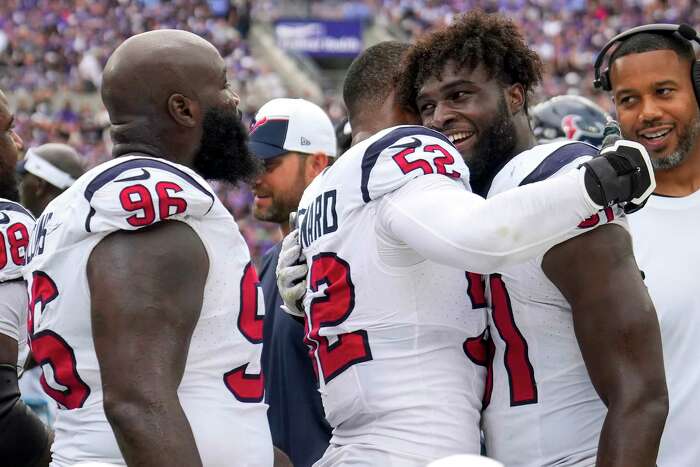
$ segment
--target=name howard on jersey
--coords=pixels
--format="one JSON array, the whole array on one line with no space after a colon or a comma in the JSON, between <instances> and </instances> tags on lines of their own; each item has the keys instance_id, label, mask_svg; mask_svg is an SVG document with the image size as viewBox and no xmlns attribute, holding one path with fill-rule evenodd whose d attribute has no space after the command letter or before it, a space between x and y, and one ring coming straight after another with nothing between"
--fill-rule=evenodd
<instances>
[{"instance_id":1,"label":"name howard on jersey","mask_svg":"<svg viewBox=\"0 0 700 467\"><path fill-rule=\"evenodd\" d=\"M310 203L306 209L301 209L299 212L303 219L300 228L300 240L302 248L306 248L313 242L320 237L331 233L337 231L338 227L338 215L336 210L337 198L337 190L333 189L325 192L319 195Z\"/></svg>"},{"instance_id":2,"label":"name howard on jersey","mask_svg":"<svg viewBox=\"0 0 700 467\"><path fill-rule=\"evenodd\" d=\"M318 176L306 189L299 205L299 235L302 248L307 249L319 238L337 231L347 217L363 206L397 190L415 178L427 175L443 175L461 182L468 189L469 172L464 162L449 141L441 134L424 127L407 125L388 128L357 144L340 159Z\"/></svg>"}]
</instances>

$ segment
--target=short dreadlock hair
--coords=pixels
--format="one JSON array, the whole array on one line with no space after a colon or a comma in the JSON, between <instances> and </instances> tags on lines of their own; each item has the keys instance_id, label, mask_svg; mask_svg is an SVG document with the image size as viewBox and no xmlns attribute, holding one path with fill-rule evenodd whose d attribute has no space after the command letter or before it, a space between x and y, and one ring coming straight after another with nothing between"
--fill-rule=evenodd
<instances>
[{"instance_id":1,"label":"short dreadlock hair","mask_svg":"<svg viewBox=\"0 0 700 467\"><path fill-rule=\"evenodd\" d=\"M416 98L419 91L426 81L433 77L440 78L448 61L454 61L460 69L475 70L481 63L491 78L497 79L503 86L519 83L525 88L525 110L527 114L527 97L541 80L543 64L537 53L528 47L517 26L509 19L499 14L486 13L480 10L474 10L456 18L452 24L422 37L411 49L404 59L404 69L398 84L399 101L403 106L416 110Z\"/></svg>"},{"instance_id":2,"label":"short dreadlock hair","mask_svg":"<svg viewBox=\"0 0 700 467\"><path fill-rule=\"evenodd\" d=\"M395 88L396 82L401 69L400 67L403 57L409 48L409 44L396 41L385 41L368 48L352 62L345 77L343 91L343 100L350 116L356 115L360 108L365 108L367 103L374 106L382 103Z\"/></svg>"}]
</instances>

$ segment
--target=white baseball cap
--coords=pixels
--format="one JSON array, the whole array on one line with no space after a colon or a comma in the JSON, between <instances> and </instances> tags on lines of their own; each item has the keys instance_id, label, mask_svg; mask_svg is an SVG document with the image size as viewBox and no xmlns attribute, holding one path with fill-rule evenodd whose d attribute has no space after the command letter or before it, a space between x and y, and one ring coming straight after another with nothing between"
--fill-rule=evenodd
<instances>
[{"instance_id":1,"label":"white baseball cap","mask_svg":"<svg viewBox=\"0 0 700 467\"><path fill-rule=\"evenodd\" d=\"M277 157L288 152L296 152L310 154L321 152L330 157L336 157L336 140L334 127L330 119L320 107L304 99L277 98L268 102L260 108L250 129L249 148L254 155L263 160Z\"/></svg>"}]
</instances>

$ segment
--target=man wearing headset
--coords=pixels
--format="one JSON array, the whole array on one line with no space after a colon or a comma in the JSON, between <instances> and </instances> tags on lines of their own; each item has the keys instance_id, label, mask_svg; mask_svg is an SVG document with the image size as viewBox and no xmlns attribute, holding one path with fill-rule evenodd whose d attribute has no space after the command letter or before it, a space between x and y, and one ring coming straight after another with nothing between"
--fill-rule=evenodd
<instances>
[{"instance_id":1,"label":"man wearing headset","mask_svg":"<svg viewBox=\"0 0 700 467\"><path fill-rule=\"evenodd\" d=\"M700 445L697 441L700 400L696 395L700 385L700 367L695 363L700 354L697 343L700 339L700 298L696 292L700 251L696 238L700 225L700 115L698 104L700 86L699 71L691 41L698 41L696 32L687 25L648 25L618 35L603 48L596 63L596 85L612 93L623 136L644 145L652 158L656 176L657 186L645 209L630 216L629 221L633 234L635 253L659 317L669 398L669 411L660 447L658 466L700 466ZM608 50L614 47L604 68Z\"/></svg>"}]
</instances>

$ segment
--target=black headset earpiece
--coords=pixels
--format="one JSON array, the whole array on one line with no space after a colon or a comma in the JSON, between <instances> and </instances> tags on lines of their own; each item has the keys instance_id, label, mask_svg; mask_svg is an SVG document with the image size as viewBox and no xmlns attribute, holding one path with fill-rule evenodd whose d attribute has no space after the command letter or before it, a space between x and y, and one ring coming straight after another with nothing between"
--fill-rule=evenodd
<instances>
[{"instance_id":1,"label":"black headset earpiece","mask_svg":"<svg viewBox=\"0 0 700 467\"><path fill-rule=\"evenodd\" d=\"M630 36L644 32L667 34L677 34L688 41L700 43L700 39L695 29L686 24L650 24L636 27L623 32L617 35L607 42L597 56L594 66L594 87L608 91L612 90L609 73L609 60L604 70L601 68L608 54L608 52L614 45L623 41ZM692 65L691 73L691 77L693 84L696 98L700 104L700 65L697 59Z\"/></svg>"}]
</instances>

